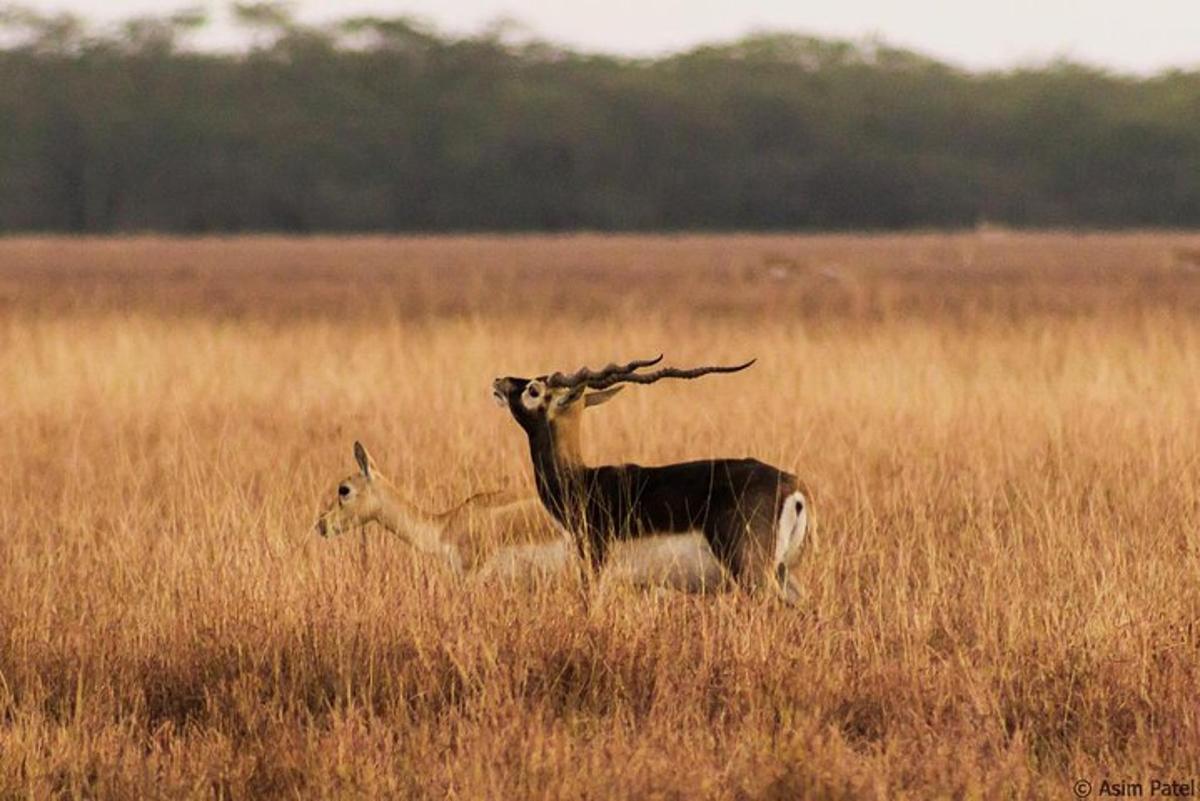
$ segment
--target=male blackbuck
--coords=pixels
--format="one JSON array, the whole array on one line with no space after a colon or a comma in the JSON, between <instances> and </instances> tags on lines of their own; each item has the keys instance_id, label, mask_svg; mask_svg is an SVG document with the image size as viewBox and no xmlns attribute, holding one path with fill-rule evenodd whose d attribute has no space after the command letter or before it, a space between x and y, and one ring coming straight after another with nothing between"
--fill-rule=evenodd
<instances>
[{"instance_id":1,"label":"male blackbuck","mask_svg":"<svg viewBox=\"0 0 1200 801\"><path fill-rule=\"evenodd\" d=\"M501 492L475 494L442 514L429 514L412 505L379 471L362 443L354 442L354 456L360 470L336 483L336 492L319 515L313 529L324 538L375 522L419 551L432 555L456 573L484 579L514 580L567 574L574 563L575 548L558 522L548 514L538 497ZM664 587L693 592L718 590L726 581L722 569L702 538L662 538L630 543L614 553L604 577L606 582L644 587Z\"/></svg>"},{"instance_id":2,"label":"male blackbuck","mask_svg":"<svg viewBox=\"0 0 1200 801\"><path fill-rule=\"evenodd\" d=\"M731 373L746 369L753 361L734 366L713 366L688 369L664 368L651 372L637 372L660 363L662 357L567 374L497 378L492 385L496 401L509 410L528 437L538 494L549 512L574 536L579 555L595 569L603 565L613 543L655 535L701 533L716 556L742 586L752 589L766 585L791 603L799 594L789 571L799 556L809 521L808 500L795 475L753 459L709 459L652 467L629 464L588 467L581 458L579 429L582 409L608 401L626 384L650 384L666 378L692 379L712 373Z\"/></svg>"}]
</instances>

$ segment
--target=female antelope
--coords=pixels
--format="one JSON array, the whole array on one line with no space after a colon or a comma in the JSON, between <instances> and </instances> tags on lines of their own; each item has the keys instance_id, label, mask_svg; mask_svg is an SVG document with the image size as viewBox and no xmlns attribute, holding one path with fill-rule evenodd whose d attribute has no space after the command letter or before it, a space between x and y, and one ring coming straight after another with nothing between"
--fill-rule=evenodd
<instances>
[{"instance_id":1,"label":"female antelope","mask_svg":"<svg viewBox=\"0 0 1200 801\"><path fill-rule=\"evenodd\" d=\"M413 506L378 470L363 444L354 442L354 456L360 470L338 482L335 495L319 516L314 528L321 537L329 537L375 521L419 551L430 554L458 573L482 578L510 580L568 574L573 564L574 547L559 524L549 515L537 497L500 492L475 494L445 513L431 515ZM662 587L691 592L715 591L726 583L722 569L703 539L671 537L631 543L615 552L605 573L606 581L644 587Z\"/></svg>"}]
</instances>

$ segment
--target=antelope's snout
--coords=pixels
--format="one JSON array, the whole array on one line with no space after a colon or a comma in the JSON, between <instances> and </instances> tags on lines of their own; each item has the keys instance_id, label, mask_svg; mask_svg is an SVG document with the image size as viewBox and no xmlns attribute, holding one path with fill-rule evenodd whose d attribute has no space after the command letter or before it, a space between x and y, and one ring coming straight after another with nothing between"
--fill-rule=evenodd
<instances>
[{"instance_id":1,"label":"antelope's snout","mask_svg":"<svg viewBox=\"0 0 1200 801\"><path fill-rule=\"evenodd\" d=\"M330 539L340 536L349 529L357 525L362 525L365 521L359 518L350 510L335 506L335 507L322 513L314 525L313 529L315 533L323 538Z\"/></svg>"},{"instance_id":2,"label":"antelope's snout","mask_svg":"<svg viewBox=\"0 0 1200 801\"><path fill-rule=\"evenodd\" d=\"M519 389L518 380L511 377L498 377L493 380L492 386L493 390L493 398L497 405L501 407L507 407L509 404L509 399L516 390Z\"/></svg>"}]
</instances>

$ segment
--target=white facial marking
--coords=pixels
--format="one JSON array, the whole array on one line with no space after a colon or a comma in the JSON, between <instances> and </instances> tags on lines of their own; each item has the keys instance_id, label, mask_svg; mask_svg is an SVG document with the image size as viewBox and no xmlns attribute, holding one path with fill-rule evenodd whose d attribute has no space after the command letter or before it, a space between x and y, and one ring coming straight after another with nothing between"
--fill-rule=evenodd
<instances>
[{"instance_id":1,"label":"white facial marking","mask_svg":"<svg viewBox=\"0 0 1200 801\"><path fill-rule=\"evenodd\" d=\"M527 410L533 411L542 407L544 402L545 393L545 389L539 381L531 381L525 388L521 396L522 404Z\"/></svg>"},{"instance_id":2,"label":"white facial marking","mask_svg":"<svg viewBox=\"0 0 1200 801\"><path fill-rule=\"evenodd\" d=\"M502 408L507 406L507 401L503 394L497 391L493 391L493 399L497 406L502 407Z\"/></svg>"}]
</instances>

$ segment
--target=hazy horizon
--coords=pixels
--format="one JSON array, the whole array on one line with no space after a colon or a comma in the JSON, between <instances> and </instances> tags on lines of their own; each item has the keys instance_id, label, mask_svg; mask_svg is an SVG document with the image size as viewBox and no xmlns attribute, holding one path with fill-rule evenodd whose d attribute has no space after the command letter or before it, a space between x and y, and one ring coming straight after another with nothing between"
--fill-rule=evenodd
<instances>
[{"instance_id":1,"label":"hazy horizon","mask_svg":"<svg viewBox=\"0 0 1200 801\"><path fill-rule=\"evenodd\" d=\"M653 56L762 31L787 31L826 37L861 39L873 38L970 69L994 69L1038 65L1063 58L1123 73L1150 74L1172 69L1200 69L1200 15L1191 1L1161 0L1132 4L1101 0L1088 4L1088 16L1081 16L1072 0L1019 0L1004 4L977 2L949 3L938 0L915 0L900 7L885 0L852 0L824 7L806 7L783 0L765 0L743 4L665 0L651 4L618 0L602 3L592 0L564 4L541 0L405 0L349 0L331 5L311 1L292 3L301 21L312 23L361 14L415 17L448 34L474 34L503 19L513 20L530 35L581 50L633 56ZM227 3L165 3L155 0L29 0L20 4L43 13L72 12L104 26L136 15L163 14L182 8L203 7L210 12L210 26L192 39L200 47L232 47L242 41L228 20Z\"/></svg>"}]
</instances>

